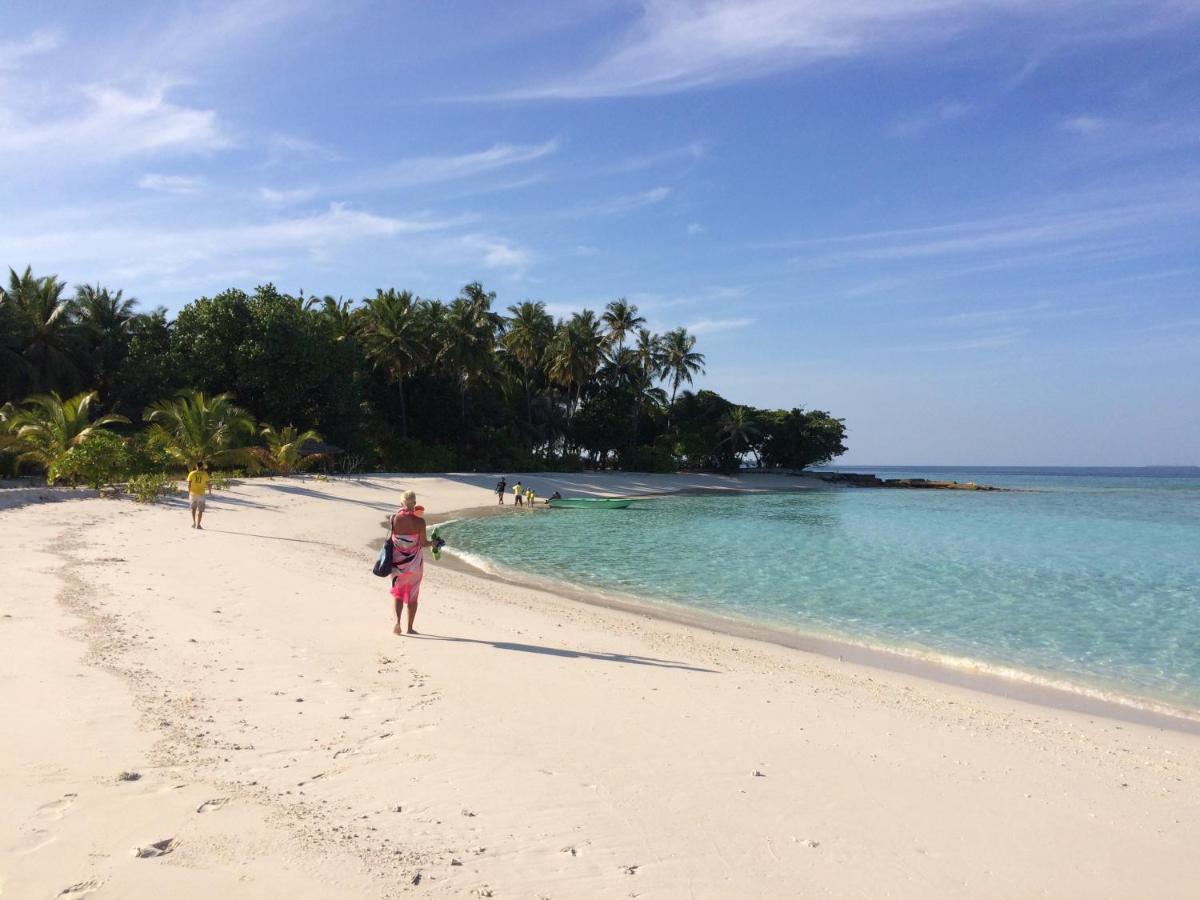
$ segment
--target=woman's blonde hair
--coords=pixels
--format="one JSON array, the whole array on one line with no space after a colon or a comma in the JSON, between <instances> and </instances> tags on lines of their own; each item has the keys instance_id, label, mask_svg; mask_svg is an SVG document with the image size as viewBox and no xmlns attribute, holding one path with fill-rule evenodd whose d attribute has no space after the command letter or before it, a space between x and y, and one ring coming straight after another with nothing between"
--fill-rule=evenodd
<instances>
[{"instance_id":1,"label":"woman's blonde hair","mask_svg":"<svg viewBox=\"0 0 1200 900\"><path fill-rule=\"evenodd\" d=\"M404 491L401 497L403 506L408 510L414 509L416 505L416 495L414 491Z\"/></svg>"}]
</instances>

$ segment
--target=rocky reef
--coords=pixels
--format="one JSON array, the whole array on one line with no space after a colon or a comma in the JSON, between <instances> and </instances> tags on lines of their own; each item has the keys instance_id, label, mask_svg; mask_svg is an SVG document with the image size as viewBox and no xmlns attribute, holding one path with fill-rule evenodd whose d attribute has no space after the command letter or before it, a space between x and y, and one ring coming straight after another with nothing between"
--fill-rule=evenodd
<instances>
[{"instance_id":1,"label":"rocky reef","mask_svg":"<svg viewBox=\"0 0 1200 900\"><path fill-rule=\"evenodd\" d=\"M869 473L827 472L817 472L812 475L828 483L843 484L858 487L956 490L971 491L1004 491L1004 488L970 482L945 481L916 478L881 479L876 475Z\"/></svg>"}]
</instances>

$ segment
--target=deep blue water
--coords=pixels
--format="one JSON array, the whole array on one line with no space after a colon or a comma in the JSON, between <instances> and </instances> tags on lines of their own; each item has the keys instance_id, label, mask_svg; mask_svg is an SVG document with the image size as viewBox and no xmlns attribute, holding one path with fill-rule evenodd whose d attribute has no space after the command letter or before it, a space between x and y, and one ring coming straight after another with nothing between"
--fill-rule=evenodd
<instances>
[{"instance_id":1,"label":"deep blue water","mask_svg":"<svg viewBox=\"0 0 1200 900\"><path fill-rule=\"evenodd\" d=\"M917 476L994 484L1021 490L987 493L849 488L763 495L663 497L641 501L627 511L551 511L460 521L442 529L453 547L508 568L778 626L915 653L958 665L978 665L1078 687L1200 709L1200 470L844 467L891 477Z\"/></svg>"}]
</instances>

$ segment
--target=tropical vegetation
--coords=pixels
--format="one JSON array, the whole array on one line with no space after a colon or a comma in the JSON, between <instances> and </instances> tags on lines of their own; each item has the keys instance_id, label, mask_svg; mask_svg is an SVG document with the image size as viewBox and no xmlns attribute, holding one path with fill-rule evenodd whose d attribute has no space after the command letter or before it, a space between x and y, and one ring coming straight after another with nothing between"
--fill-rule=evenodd
<instances>
[{"instance_id":1,"label":"tropical vegetation","mask_svg":"<svg viewBox=\"0 0 1200 900\"><path fill-rule=\"evenodd\" d=\"M132 477L178 470L204 460L212 466L289 473L318 464L386 470L538 470L589 467L657 471L692 469L731 471L748 464L791 471L827 461L844 452L845 424L822 410L755 410L694 386L707 364L694 335L682 326L657 334L626 298L558 318L541 302L525 299L499 312L495 293L471 282L449 303L389 287L361 300L287 295L268 283L250 292L234 289L196 299L171 318L164 309L141 310L137 300L98 284L80 284L71 295L56 275L36 276L28 266L0 285L0 471L44 471L51 477L88 482L123 467Z\"/></svg>"}]
</instances>

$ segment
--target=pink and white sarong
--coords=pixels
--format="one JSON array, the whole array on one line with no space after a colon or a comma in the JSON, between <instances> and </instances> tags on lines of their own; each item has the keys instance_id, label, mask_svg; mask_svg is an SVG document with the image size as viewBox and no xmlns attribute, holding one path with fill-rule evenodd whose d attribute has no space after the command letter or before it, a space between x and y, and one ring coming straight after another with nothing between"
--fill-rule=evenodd
<instances>
[{"instance_id":1,"label":"pink and white sarong","mask_svg":"<svg viewBox=\"0 0 1200 900\"><path fill-rule=\"evenodd\" d=\"M419 534L393 534L393 576L391 586L391 595L403 604L417 604L420 586L423 575L423 554Z\"/></svg>"}]
</instances>

